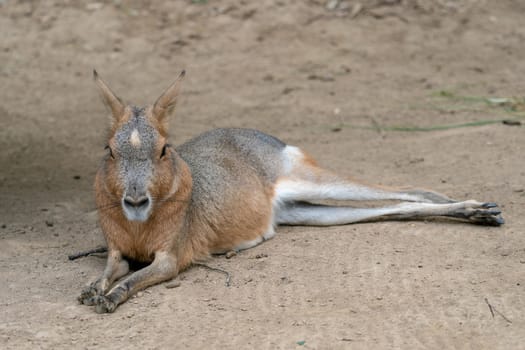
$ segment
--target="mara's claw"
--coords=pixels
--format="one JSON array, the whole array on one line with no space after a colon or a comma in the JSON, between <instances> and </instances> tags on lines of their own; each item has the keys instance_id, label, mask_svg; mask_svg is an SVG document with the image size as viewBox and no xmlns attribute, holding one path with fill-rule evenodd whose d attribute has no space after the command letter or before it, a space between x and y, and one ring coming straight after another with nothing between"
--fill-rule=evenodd
<instances>
[{"instance_id":1,"label":"mara's claw","mask_svg":"<svg viewBox=\"0 0 525 350\"><path fill-rule=\"evenodd\" d=\"M487 210L484 214L486 215L497 216L501 214L501 210L497 209L493 210Z\"/></svg>"},{"instance_id":2,"label":"mara's claw","mask_svg":"<svg viewBox=\"0 0 525 350\"><path fill-rule=\"evenodd\" d=\"M505 220L500 216L499 216L495 218L496 223L499 227L499 225L503 225L505 222Z\"/></svg>"},{"instance_id":3,"label":"mara's claw","mask_svg":"<svg viewBox=\"0 0 525 350\"><path fill-rule=\"evenodd\" d=\"M486 209L498 207L498 205L496 203L492 202L486 202L481 205L481 207Z\"/></svg>"},{"instance_id":4,"label":"mara's claw","mask_svg":"<svg viewBox=\"0 0 525 350\"><path fill-rule=\"evenodd\" d=\"M91 306L95 305L96 301L96 298L99 296L92 296L94 297L87 298L82 300L82 303L87 306Z\"/></svg>"},{"instance_id":5,"label":"mara's claw","mask_svg":"<svg viewBox=\"0 0 525 350\"><path fill-rule=\"evenodd\" d=\"M83 289L80 295L77 299L80 304L89 305L94 305L93 298L100 294L98 290L94 284L91 284Z\"/></svg>"},{"instance_id":6,"label":"mara's claw","mask_svg":"<svg viewBox=\"0 0 525 350\"><path fill-rule=\"evenodd\" d=\"M499 226L504 224L504 219L500 216L488 216L484 217L475 217L468 219L472 222L476 224L491 226Z\"/></svg>"}]
</instances>

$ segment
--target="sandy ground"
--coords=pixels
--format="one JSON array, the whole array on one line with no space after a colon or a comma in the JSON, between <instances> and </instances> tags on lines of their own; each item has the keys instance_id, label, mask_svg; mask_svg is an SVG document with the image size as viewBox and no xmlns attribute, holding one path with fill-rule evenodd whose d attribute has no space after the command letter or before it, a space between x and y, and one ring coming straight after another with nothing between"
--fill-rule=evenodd
<instances>
[{"instance_id":1,"label":"sandy ground","mask_svg":"<svg viewBox=\"0 0 525 350\"><path fill-rule=\"evenodd\" d=\"M491 105L482 98L523 96L525 89L525 4L519 0L395 1L182 1L110 1L89 3L72 1L0 1L0 311L0 349L190 348L325 349L367 348L518 349L525 343L525 246L523 208L525 203L524 128L499 123L431 131L392 131L386 127L430 127L493 120L521 118L523 105L517 98L504 105ZM437 221L371 223L325 228L281 227L276 238L232 258L216 257L208 263L232 272L232 287L225 287L223 274L196 267L182 274L180 288L152 287L120 307L114 314L100 315L76 302L80 289L103 270L104 257L90 257L70 262L66 255L103 244L94 207L92 184L105 141L107 115L90 77L95 67L120 96L139 105L152 102L184 67L187 71L184 91L170 127L173 143L179 143L212 127L255 127L309 151L326 167L373 183L425 186L457 198L499 202L507 222L501 229Z\"/></svg>"}]
</instances>

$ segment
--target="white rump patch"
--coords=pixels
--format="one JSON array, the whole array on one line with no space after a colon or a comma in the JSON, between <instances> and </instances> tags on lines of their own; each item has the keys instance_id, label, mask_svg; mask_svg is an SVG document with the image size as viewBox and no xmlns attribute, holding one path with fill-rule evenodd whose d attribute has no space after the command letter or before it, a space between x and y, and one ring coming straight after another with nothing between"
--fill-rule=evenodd
<instances>
[{"instance_id":1,"label":"white rump patch","mask_svg":"<svg viewBox=\"0 0 525 350\"><path fill-rule=\"evenodd\" d=\"M136 129L134 129L131 134L130 138L130 142L133 147L138 148L141 146L141 141L138 130Z\"/></svg>"},{"instance_id":2,"label":"white rump patch","mask_svg":"<svg viewBox=\"0 0 525 350\"><path fill-rule=\"evenodd\" d=\"M299 147L292 146L288 145L282 150L283 160L283 171L284 175L288 175L299 162L304 159L304 154Z\"/></svg>"}]
</instances>

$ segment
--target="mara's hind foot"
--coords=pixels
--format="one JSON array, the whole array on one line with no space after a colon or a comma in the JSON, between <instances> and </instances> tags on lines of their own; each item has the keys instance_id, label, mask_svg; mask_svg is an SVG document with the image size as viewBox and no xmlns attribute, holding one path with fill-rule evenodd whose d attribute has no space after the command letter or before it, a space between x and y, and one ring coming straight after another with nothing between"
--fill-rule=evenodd
<instances>
[{"instance_id":1,"label":"mara's hind foot","mask_svg":"<svg viewBox=\"0 0 525 350\"><path fill-rule=\"evenodd\" d=\"M466 220L474 224L493 226L499 226L504 224L505 222L501 215L501 211L496 203L490 202L481 203L473 200L464 202L465 206L459 209L454 210L449 216Z\"/></svg>"}]
</instances>

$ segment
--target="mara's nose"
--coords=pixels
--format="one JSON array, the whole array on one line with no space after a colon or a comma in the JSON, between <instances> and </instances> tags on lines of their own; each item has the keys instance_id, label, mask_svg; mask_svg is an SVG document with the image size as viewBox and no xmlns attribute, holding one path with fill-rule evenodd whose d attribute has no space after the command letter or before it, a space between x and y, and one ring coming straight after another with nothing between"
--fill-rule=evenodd
<instances>
[{"instance_id":1,"label":"mara's nose","mask_svg":"<svg viewBox=\"0 0 525 350\"><path fill-rule=\"evenodd\" d=\"M149 203L150 199L146 196L142 196L135 198L129 195L124 198L124 202L127 206L132 207L137 209L142 207L146 207Z\"/></svg>"}]
</instances>

